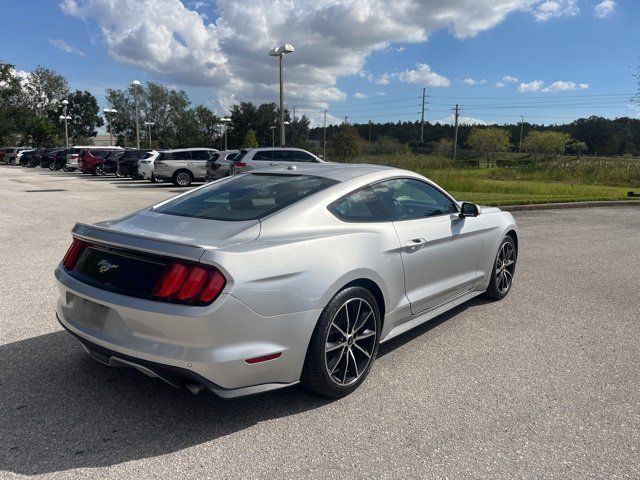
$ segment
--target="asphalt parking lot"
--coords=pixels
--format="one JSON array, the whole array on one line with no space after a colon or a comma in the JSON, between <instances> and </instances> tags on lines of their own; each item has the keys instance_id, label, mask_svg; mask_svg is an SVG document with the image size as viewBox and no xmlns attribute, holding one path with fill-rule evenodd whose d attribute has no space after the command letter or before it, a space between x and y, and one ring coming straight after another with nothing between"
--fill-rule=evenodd
<instances>
[{"instance_id":1,"label":"asphalt parking lot","mask_svg":"<svg viewBox=\"0 0 640 480\"><path fill-rule=\"evenodd\" d=\"M91 222L115 218L183 191L169 185L0 166L0 478L40 475L58 478L541 478L640 478L640 207L627 207L518 212L521 251L513 290L503 302L493 303L478 299L382 346L378 359L366 383L349 397L334 402L317 398L298 388L232 401L222 401L207 393L195 397L133 371L109 369L88 359L79 344L57 324L54 313L57 292L52 272L70 243L70 230L76 221Z\"/></svg>"}]
</instances>

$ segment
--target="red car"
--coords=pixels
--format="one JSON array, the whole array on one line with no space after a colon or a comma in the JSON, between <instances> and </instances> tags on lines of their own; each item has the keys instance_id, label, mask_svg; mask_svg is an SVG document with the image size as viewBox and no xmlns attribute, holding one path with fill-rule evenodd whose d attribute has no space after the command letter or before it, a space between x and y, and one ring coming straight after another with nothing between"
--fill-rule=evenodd
<instances>
[{"instance_id":1,"label":"red car","mask_svg":"<svg viewBox=\"0 0 640 480\"><path fill-rule=\"evenodd\" d=\"M106 148L96 147L81 150L78 155L78 168L82 173L96 175L96 167L104 163L104 159L109 152L115 150L119 151L123 149L111 148Z\"/></svg>"}]
</instances>

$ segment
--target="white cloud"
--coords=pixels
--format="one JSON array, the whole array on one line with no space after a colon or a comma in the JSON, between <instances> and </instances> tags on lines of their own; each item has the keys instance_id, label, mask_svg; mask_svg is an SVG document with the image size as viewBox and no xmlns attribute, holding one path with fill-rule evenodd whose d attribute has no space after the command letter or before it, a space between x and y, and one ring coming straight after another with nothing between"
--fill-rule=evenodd
<instances>
[{"instance_id":1,"label":"white cloud","mask_svg":"<svg viewBox=\"0 0 640 480\"><path fill-rule=\"evenodd\" d=\"M375 94L377 96L384 96L387 94L384 92L380 91L376 91Z\"/></svg>"},{"instance_id":2,"label":"white cloud","mask_svg":"<svg viewBox=\"0 0 640 480\"><path fill-rule=\"evenodd\" d=\"M580 89L586 89L590 86L586 83L576 84L575 82L565 81L556 81L540 91L547 93L553 93L566 91L570 91Z\"/></svg>"},{"instance_id":3,"label":"white cloud","mask_svg":"<svg viewBox=\"0 0 640 480\"><path fill-rule=\"evenodd\" d=\"M506 86L506 84L500 81L498 81L495 85L495 87L500 88L502 88Z\"/></svg>"},{"instance_id":4,"label":"white cloud","mask_svg":"<svg viewBox=\"0 0 640 480\"><path fill-rule=\"evenodd\" d=\"M364 99L369 98L369 96L365 94L360 92L357 92L353 94L353 97L357 99Z\"/></svg>"},{"instance_id":5,"label":"white cloud","mask_svg":"<svg viewBox=\"0 0 640 480\"><path fill-rule=\"evenodd\" d=\"M476 80L472 78L466 78L462 80L461 79L461 83L468 86L474 86L481 85L486 83L486 79L478 80Z\"/></svg>"},{"instance_id":6,"label":"white cloud","mask_svg":"<svg viewBox=\"0 0 640 480\"><path fill-rule=\"evenodd\" d=\"M81 50L68 44L68 43L61 39L49 39L49 43L54 46L64 51L69 54L72 54L84 57L85 53Z\"/></svg>"},{"instance_id":7,"label":"white cloud","mask_svg":"<svg viewBox=\"0 0 640 480\"><path fill-rule=\"evenodd\" d=\"M519 87L518 88L518 92L524 93L525 92L536 92L540 91L543 87L545 83L541 80L535 80L527 83L525 82L520 83Z\"/></svg>"},{"instance_id":8,"label":"white cloud","mask_svg":"<svg viewBox=\"0 0 640 480\"><path fill-rule=\"evenodd\" d=\"M580 10L577 4L577 0L547 0L534 6L533 13L534 18L538 21L546 21L553 18L568 17L579 15Z\"/></svg>"},{"instance_id":9,"label":"white cloud","mask_svg":"<svg viewBox=\"0 0 640 480\"><path fill-rule=\"evenodd\" d=\"M100 32L109 55L116 61L133 65L145 70L153 78L190 86L204 86L215 91L221 106L232 97L259 102L277 99L278 81L276 60L267 55L269 49L286 41L295 45L296 51L285 58L287 101L315 108L325 108L328 103L346 98L346 94L335 87L339 78L360 74L370 54L387 49L392 45L423 43L435 30L448 29L457 38L472 37L501 23L510 14L516 11L530 11L537 18L551 1L529 0L406 0L390 2L383 0L255 0L248 2L221 0L206 3L216 12L216 21L208 22L198 11L201 2L173 0L59 0L62 10L67 14L91 24ZM397 74L401 80L436 86L448 86L449 80L424 66ZM373 78L373 83L388 84L394 77L394 73Z\"/></svg>"},{"instance_id":10,"label":"white cloud","mask_svg":"<svg viewBox=\"0 0 640 480\"><path fill-rule=\"evenodd\" d=\"M460 115L458 121L460 125L486 125L490 124L487 121L473 117L465 116ZM438 123L444 124L448 124L452 125L455 124L455 118L453 114L450 115L442 119L438 120Z\"/></svg>"},{"instance_id":11,"label":"white cloud","mask_svg":"<svg viewBox=\"0 0 640 480\"><path fill-rule=\"evenodd\" d=\"M616 6L616 2L613 0L604 0L594 6L594 15L599 18L605 18L609 16L614 13Z\"/></svg>"},{"instance_id":12,"label":"white cloud","mask_svg":"<svg viewBox=\"0 0 640 480\"><path fill-rule=\"evenodd\" d=\"M415 70L405 70L397 75L399 80L406 83L411 83L435 87L450 87L450 80L443 76L432 71L429 65L422 63L417 63Z\"/></svg>"},{"instance_id":13,"label":"white cloud","mask_svg":"<svg viewBox=\"0 0 640 480\"><path fill-rule=\"evenodd\" d=\"M502 82L507 83L516 83L518 82L518 78L515 77L510 75L506 75L502 77Z\"/></svg>"}]
</instances>

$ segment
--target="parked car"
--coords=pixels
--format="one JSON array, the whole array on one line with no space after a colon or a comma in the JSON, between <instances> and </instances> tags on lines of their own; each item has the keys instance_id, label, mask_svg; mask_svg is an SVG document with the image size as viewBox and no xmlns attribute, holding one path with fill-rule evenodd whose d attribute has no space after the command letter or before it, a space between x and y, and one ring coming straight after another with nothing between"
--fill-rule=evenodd
<instances>
[{"instance_id":1,"label":"parked car","mask_svg":"<svg viewBox=\"0 0 640 480\"><path fill-rule=\"evenodd\" d=\"M76 223L71 246L55 272L59 290L57 313L60 323L83 344L88 354L109 366L129 366L195 393L207 388L226 399L280 388L299 383L318 394L335 398L350 394L366 379L380 344L479 295L499 301L509 293L515 272L518 249L517 227L511 213L454 200L446 191L415 172L375 165L306 165L273 167L268 173L259 170L221 180L126 216L94 226Z\"/></svg>"},{"instance_id":2,"label":"parked car","mask_svg":"<svg viewBox=\"0 0 640 480\"><path fill-rule=\"evenodd\" d=\"M138 160L145 158L147 153L153 150L149 149L130 149L125 151L124 155L120 157L116 174L119 177L129 177L133 179L138 178Z\"/></svg>"},{"instance_id":3,"label":"parked car","mask_svg":"<svg viewBox=\"0 0 640 480\"><path fill-rule=\"evenodd\" d=\"M205 181L206 175L206 163L214 153L219 150L203 148L189 148L187 149L180 149L168 150L161 152L155 162L154 173L157 179L163 181L172 181L174 185L184 187L188 186L193 182L201 182Z\"/></svg>"},{"instance_id":4,"label":"parked car","mask_svg":"<svg viewBox=\"0 0 640 480\"><path fill-rule=\"evenodd\" d=\"M46 153L48 149L46 148L40 148L35 150L31 156L29 157L29 161L27 165L25 165L29 168L34 168L41 165L40 164L42 158Z\"/></svg>"},{"instance_id":5,"label":"parked car","mask_svg":"<svg viewBox=\"0 0 640 480\"><path fill-rule=\"evenodd\" d=\"M66 165L67 159L67 155L68 149L62 149L57 151L53 155L53 159L49 163L48 168L52 171L56 171L62 169Z\"/></svg>"},{"instance_id":6,"label":"parked car","mask_svg":"<svg viewBox=\"0 0 640 480\"><path fill-rule=\"evenodd\" d=\"M93 147L81 150L78 156L78 168L82 173L87 174L97 175L96 171L96 167L104 162L104 159L110 151L120 151L123 149L110 147Z\"/></svg>"},{"instance_id":7,"label":"parked car","mask_svg":"<svg viewBox=\"0 0 640 480\"><path fill-rule=\"evenodd\" d=\"M74 171L78 169L78 158L81 151L85 149L94 149L100 147L90 146L71 146L67 154L67 162L63 171L70 172ZM109 147L112 149L116 149L123 150L121 147Z\"/></svg>"},{"instance_id":8,"label":"parked car","mask_svg":"<svg viewBox=\"0 0 640 480\"><path fill-rule=\"evenodd\" d=\"M218 152L212 154L210 158L206 163L206 172L205 179L207 182L223 178L231 174L231 167L234 159L239 154L239 150L227 150Z\"/></svg>"},{"instance_id":9,"label":"parked car","mask_svg":"<svg viewBox=\"0 0 640 480\"><path fill-rule=\"evenodd\" d=\"M33 149L30 148L26 149L20 149L16 156L16 157L12 164L18 166L22 165L22 157L27 153L32 152L35 150Z\"/></svg>"},{"instance_id":10,"label":"parked car","mask_svg":"<svg viewBox=\"0 0 640 480\"><path fill-rule=\"evenodd\" d=\"M22 167L28 167L30 163L32 160L32 158L37 151L37 149L32 149L34 150L27 150L21 153L22 154L18 157L19 159L19 165Z\"/></svg>"},{"instance_id":11,"label":"parked car","mask_svg":"<svg viewBox=\"0 0 640 480\"><path fill-rule=\"evenodd\" d=\"M8 165L13 165L20 164L16 162L16 160L18 155L23 151L31 148L29 147L6 147L4 150L4 154L3 161Z\"/></svg>"},{"instance_id":12,"label":"parked car","mask_svg":"<svg viewBox=\"0 0 640 480\"><path fill-rule=\"evenodd\" d=\"M118 162L120 158L124 155L125 151L123 150L109 150L105 156L102 163L97 163L95 170L95 174L99 176L104 176L108 174L116 174L118 166Z\"/></svg>"},{"instance_id":13,"label":"parked car","mask_svg":"<svg viewBox=\"0 0 640 480\"><path fill-rule=\"evenodd\" d=\"M142 179L147 179L154 183L157 182L154 172L155 161L161 152L154 150L149 152L142 158L138 160L137 178Z\"/></svg>"},{"instance_id":14,"label":"parked car","mask_svg":"<svg viewBox=\"0 0 640 480\"><path fill-rule=\"evenodd\" d=\"M4 159L6 151L9 147L3 147L1 148L0 149L0 161L4 161Z\"/></svg>"},{"instance_id":15,"label":"parked car","mask_svg":"<svg viewBox=\"0 0 640 480\"><path fill-rule=\"evenodd\" d=\"M61 149L57 148L53 148L51 149L47 149L44 154L44 155L41 156L40 163L40 167L42 168L46 168L48 169L51 163L55 161L56 156Z\"/></svg>"},{"instance_id":16,"label":"parked car","mask_svg":"<svg viewBox=\"0 0 640 480\"><path fill-rule=\"evenodd\" d=\"M296 148L282 147L262 147L258 148L242 149L239 154L234 160L231 173L236 174L280 164L318 163L326 163L322 159L305 150Z\"/></svg>"}]
</instances>

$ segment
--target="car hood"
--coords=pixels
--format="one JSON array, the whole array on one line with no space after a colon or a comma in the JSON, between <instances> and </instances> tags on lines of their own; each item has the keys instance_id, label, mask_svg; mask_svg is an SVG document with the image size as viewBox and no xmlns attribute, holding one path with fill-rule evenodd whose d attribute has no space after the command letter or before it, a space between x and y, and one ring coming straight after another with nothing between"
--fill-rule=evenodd
<instances>
[{"instance_id":1,"label":"car hood","mask_svg":"<svg viewBox=\"0 0 640 480\"><path fill-rule=\"evenodd\" d=\"M257 239L260 233L260 224L259 220L237 221L224 221L194 218L159 213L150 209L146 209L120 219L96 224L99 228L128 235L147 238L153 240L201 247L207 249L216 249L247 242Z\"/></svg>"}]
</instances>

